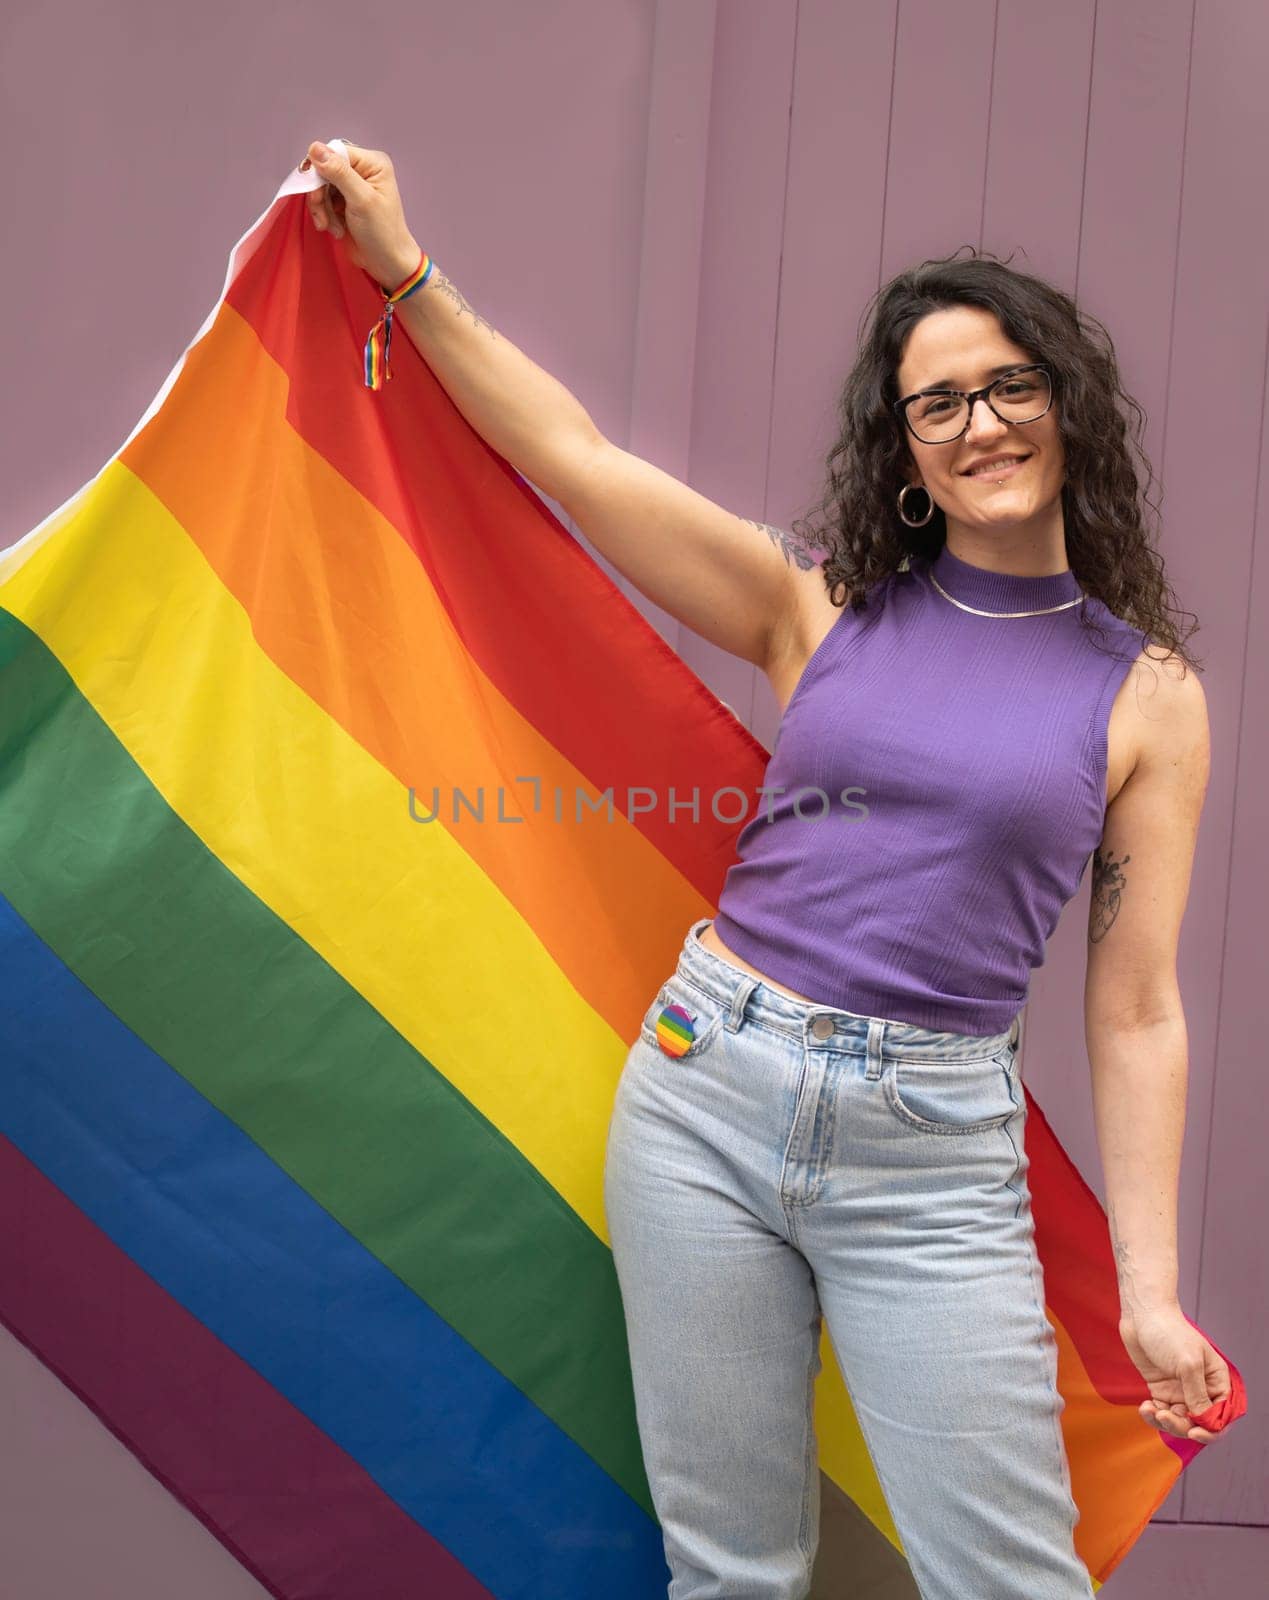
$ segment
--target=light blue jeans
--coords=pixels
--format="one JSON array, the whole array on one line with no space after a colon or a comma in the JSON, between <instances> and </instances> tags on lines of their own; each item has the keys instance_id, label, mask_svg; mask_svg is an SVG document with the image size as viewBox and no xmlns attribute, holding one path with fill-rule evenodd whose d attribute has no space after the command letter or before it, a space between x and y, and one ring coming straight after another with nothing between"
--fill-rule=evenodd
<instances>
[{"instance_id":1,"label":"light blue jeans","mask_svg":"<svg viewBox=\"0 0 1269 1600\"><path fill-rule=\"evenodd\" d=\"M1085 1600L1095 1592L1074 1547L1075 1507L1061 1432L1055 1335L1047 1319L1027 1183L1017 1018L1007 1033L970 1037L795 1001L699 944L706 917L690 928L675 972L651 1004L625 1064L610 1125L605 1172L606 1212L626 1318L641 1444L671 1574L669 1600L806 1600L819 1535L820 1489L812 1407L822 1316L826 1323L867 1446L922 1600ZM695 1039L679 1060L658 1047L655 1025L664 1005L681 1004L694 1016Z\"/></svg>"}]
</instances>

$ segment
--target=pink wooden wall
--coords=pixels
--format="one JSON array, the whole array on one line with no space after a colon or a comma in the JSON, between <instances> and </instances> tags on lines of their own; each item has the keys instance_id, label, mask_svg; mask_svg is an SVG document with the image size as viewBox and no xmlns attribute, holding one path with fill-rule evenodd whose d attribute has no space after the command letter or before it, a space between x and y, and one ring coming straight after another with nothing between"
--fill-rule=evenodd
<instances>
[{"instance_id":1,"label":"pink wooden wall","mask_svg":"<svg viewBox=\"0 0 1269 1600\"><path fill-rule=\"evenodd\" d=\"M744 515L786 525L814 498L861 307L883 279L912 261L976 242L1070 288L1112 331L1128 385L1149 414L1147 449L1165 486L1163 548L1180 604L1198 613L1215 752L1180 960L1192 1049L1190 1109L1181 1188L1182 1303L1244 1367L1254 1413L1198 1460L1111 1585L1122 1600L1172 1584L1196 1600L1260 1598L1269 1564L1269 1271L1269 1115L1259 1008L1268 977L1261 917L1269 892L1262 792L1269 774L1269 445L1266 441L1269 8L1260 0L756 0L381 1L364 23L335 0L174 8L160 0L53 6L10 0L0 17L0 98L7 151L0 368L5 372L2 548L67 497L120 445L219 292L227 251L311 138L344 134L394 154L415 232L477 307L581 398L606 433ZM26 1600L250 1596L262 1593L29 1355L0 1333L0 1591ZM1086 886L1056 932L1027 1012L1025 1074L1064 1142L1101 1192L1082 1036L1081 995ZM777 714L765 680L634 596L687 661L769 746Z\"/></svg>"}]
</instances>

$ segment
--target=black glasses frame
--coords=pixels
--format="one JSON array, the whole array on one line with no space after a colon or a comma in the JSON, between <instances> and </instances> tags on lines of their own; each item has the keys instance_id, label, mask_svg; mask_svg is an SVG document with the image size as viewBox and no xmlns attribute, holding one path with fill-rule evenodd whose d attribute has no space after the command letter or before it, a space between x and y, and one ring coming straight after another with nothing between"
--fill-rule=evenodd
<instances>
[{"instance_id":1,"label":"black glasses frame","mask_svg":"<svg viewBox=\"0 0 1269 1600\"><path fill-rule=\"evenodd\" d=\"M988 385L971 392L959 391L947 388L934 388L922 390L893 403L893 408L900 420L901 426L905 426L919 442L936 445L957 442L968 430L973 418L974 406L979 399L983 399L998 419L1010 426L1028 425L1002 416L991 400L992 392L1000 385L1010 381L1021 373L1033 371L1043 371L1049 379L1049 399L1043 411L1026 422L1033 422L1046 415L1052 404L1055 388L1051 366L1046 361L1019 366L1003 374ZM931 395L964 398L969 403L966 422L958 434L947 439L935 441L923 439L912 424L907 409L914 400Z\"/></svg>"}]
</instances>

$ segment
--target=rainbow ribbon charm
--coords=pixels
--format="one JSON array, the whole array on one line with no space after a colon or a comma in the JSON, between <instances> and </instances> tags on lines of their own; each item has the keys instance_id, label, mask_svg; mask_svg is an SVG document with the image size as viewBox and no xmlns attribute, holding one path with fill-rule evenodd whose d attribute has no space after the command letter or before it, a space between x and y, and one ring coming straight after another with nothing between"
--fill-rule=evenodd
<instances>
[{"instance_id":1,"label":"rainbow ribbon charm","mask_svg":"<svg viewBox=\"0 0 1269 1600\"><path fill-rule=\"evenodd\" d=\"M371 330L366 342L364 354L364 386L378 391L392 375L390 367L390 350L393 315L396 305L423 286L431 275L435 263L424 250L418 266L410 276L390 294L380 288L385 300L384 313Z\"/></svg>"}]
</instances>

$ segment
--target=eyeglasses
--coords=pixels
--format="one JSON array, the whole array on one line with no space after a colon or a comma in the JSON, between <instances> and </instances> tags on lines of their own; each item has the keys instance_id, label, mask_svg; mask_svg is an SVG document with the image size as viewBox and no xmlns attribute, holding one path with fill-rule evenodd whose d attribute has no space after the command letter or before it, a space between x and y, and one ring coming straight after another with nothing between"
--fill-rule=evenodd
<instances>
[{"instance_id":1,"label":"eyeglasses","mask_svg":"<svg viewBox=\"0 0 1269 1600\"><path fill-rule=\"evenodd\" d=\"M917 439L926 443L948 443L959 439L968 429L975 403L982 398L1001 421L1012 424L1030 423L1047 413L1052 401L1052 379L1049 367L1041 362L1014 369L983 388L970 392L947 389L928 389L895 402L893 409Z\"/></svg>"}]
</instances>

